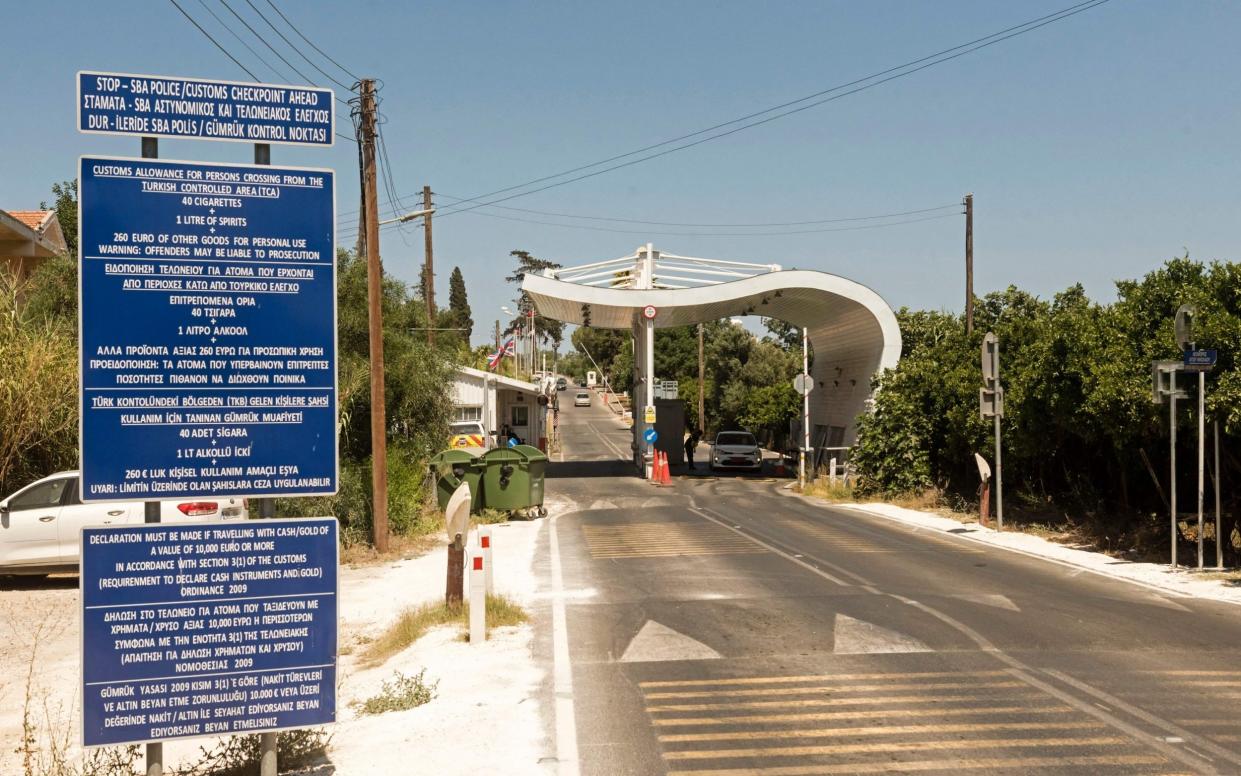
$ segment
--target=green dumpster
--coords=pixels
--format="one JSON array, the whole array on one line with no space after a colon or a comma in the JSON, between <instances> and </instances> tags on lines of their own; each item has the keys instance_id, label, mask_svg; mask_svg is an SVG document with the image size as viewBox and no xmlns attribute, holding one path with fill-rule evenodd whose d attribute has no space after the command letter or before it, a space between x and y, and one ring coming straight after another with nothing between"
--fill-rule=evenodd
<instances>
[{"instance_id":1,"label":"green dumpster","mask_svg":"<svg viewBox=\"0 0 1241 776\"><path fill-rule=\"evenodd\" d=\"M526 445L518 445L511 447L489 450L481 456L483 467L483 507L503 511L515 512L525 510L542 513L546 456L536 448Z\"/></svg>"},{"instance_id":2,"label":"green dumpster","mask_svg":"<svg viewBox=\"0 0 1241 776\"><path fill-rule=\"evenodd\" d=\"M430 459L430 467L436 481L436 490L438 503L441 510L446 508L449 499L463 482L468 483L471 493L471 513L478 513L482 507L482 477L483 465L481 459L471 452L459 449L449 449L435 455Z\"/></svg>"}]
</instances>

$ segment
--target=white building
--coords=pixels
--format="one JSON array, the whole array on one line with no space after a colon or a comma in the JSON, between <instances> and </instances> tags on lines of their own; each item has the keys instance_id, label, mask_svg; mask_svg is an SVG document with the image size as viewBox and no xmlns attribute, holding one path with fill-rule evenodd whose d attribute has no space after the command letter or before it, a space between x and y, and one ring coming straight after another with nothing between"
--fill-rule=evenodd
<instances>
[{"instance_id":1,"label":"white building","mask_svg":"<svg viewBox=\"0 0 1241 776\"><path fill-rule=\"evenodd\" d=\"M539 385L468 367L460 367L455 375L451 393L455 421L481 421L487 434L489 449L503 443L499 436L509 431L524 443L545 448L547 403L540 404Z\"/></svg>"}]
</instances>

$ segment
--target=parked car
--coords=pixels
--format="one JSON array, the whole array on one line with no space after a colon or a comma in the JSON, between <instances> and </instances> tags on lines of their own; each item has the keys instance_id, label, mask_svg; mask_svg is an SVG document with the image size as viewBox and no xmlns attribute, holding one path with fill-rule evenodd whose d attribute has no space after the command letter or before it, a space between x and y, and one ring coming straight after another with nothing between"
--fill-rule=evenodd
<instances>
[{"instance_id":1,"label":"parked car","mask_svg":"<svg viewBox=\"0 0 1241 776\"><path fill-rule=\"evenodd\" d=\"M762 471L762 454L755 438L751 433L742 431L727 431L718 433L713 444L710 462L712 470L734 468Z\"/></svg>"},{"instance_id":2,"label":"parked car","mask_svg":"<svg viewBox=\"0 0 1241 776\"><path fill-rule=\"evenodd\" d=\"M65 471L40 479L0 501L0 574L43 574L78 570L80 529L85 526L139 524L145 521L145 504L140 501L81 503L79 496L78 471ZM243 520L248 518L248 507L244 499L228 497L201 497L203 498L161 502L161 523L189 523L224 520Z\"/></svg>"},{"instance_id":3,"label":"parked car","mask_svg":"<svg viewBox=\"0 0 1241 776\"><path fill-rule=\"evenodd\" d=\"M587 407L591 406L591 398L589 392L577 392L574 399L574 407Z\"/></svg>"},{"instance_id":4,"label":"parked car","mask_svg":"<svg viewBox=\"0 0 1241 776\"><path fill-rule=\"evenodd\" d=\"M450 424L450 435L449 447L456 449L462 449L481 454L486 448L486 433L480 421L458 421Z\"/></svg>"}]
</instances>

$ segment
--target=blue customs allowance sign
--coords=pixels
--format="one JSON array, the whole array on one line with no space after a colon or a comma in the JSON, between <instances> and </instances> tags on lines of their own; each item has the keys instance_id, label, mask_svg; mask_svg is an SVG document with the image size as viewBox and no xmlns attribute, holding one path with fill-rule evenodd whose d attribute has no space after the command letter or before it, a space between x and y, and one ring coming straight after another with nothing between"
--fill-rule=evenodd
<instances>
[{"instance_id":1,"label":"blue customs allowance sign","mask_svg":"<svg viewBox=\"0 0 1241 776\"><path fill-rule=\"evenodd\" d=\"M335 722L338 618L337 525L334 518L312 518L86 528L81 533L83 745L96 746L267 731Z\"/></svg>"},{"instance_id":2,"label":"blue customs allowance sign","mask_svg":"<svg viewBox=\"0 0 1241 776\"><path fill-rule=\"evenodd\" d=\"M193 138L251 143L332 146L335 139L334 92L325 88L83 71L78 73L77 105L79 131L86 133Z\"/></svg>"},{"instance_id":3,"label":"blue customs allowance sign","mask_svg":"<svg viewBox=\"0 0 1241 776\"><path fill-rule=\"evenodd\" d=\"M334 174L328 170L85 157L80 161L80 255L81 479L83 500L150 500L210 496L277 496L333 494L337 489L337 438L334 219Z\"/></svg>"}]
</instances>

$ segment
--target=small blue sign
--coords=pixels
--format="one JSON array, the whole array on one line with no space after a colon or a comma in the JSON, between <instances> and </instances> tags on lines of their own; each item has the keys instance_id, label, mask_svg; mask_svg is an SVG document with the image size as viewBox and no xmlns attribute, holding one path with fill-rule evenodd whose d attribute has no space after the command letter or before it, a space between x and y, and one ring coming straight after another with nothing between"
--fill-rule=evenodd
<instances>
[{"instance_id":1,"label":"small blue sign","mask_svg":"<svg viewBox=\"0 0 1241 776\"><path fill-rule=\"evenodd\" d=\"M269 144L333 146L335 137L334 91L326 88L129 74L79 71L77 96L79 131L86 133L204 139Z\"/></svg>"},{"instance_id":2,"label":"small blue sign","mask_svg":"<svg viewBox=\"0 0 1241 776\"><path fill-rule=\"evenodd\" d=\"M338 619L337 524L333 518L83 527L81 539L83 745L96 746L270 731L335 722Z\"/></svg>"},{"instance_id":3,"label":"small blue sign","mask_svg":"<svg viewBox=\"0 0 1241 776\"><path fill-rule=\"evenodd\" d=\"M658 432L653 428L648 428L643 433L643 438L648 444L652 444L656 442L658 438Z\"/></svg>"},{"instance_id":4,"label":"small blue sign","mask_svg":"<svg viewBox=\"0 0 1241 776\"><path fill-rule=\"evenodd\" d=\"M1217 350L1211 349L1200 349L1196 350L1188 350L1184 351L1184 368L1189 371L1209 371L1216 365L1218 354Z\"/></svg>"},{"instance_id":5,"label":"small blue sign","mask_svg":"<svg viewBox=\"0 0 1241 776\"><path fill-rule=\"evenodd\" d=\"M519 443L517 439L510 437L507 442L507 446L511 448L517 447Z\"/></svg>"},{"instance_id":6,"label":"small blue sign","mask_svg":"<svg viewBox=\"0 0 1241 776\"><path fill-rule=\"evenodd\" d=\"M172 499L216 495L243 496L326 495L337 491L337 434L334 215L334 174L329 170L115 158L83 157L80 161L79 240L80 252L81 496L84 501Z\"/></svg>"}]
</instances>

